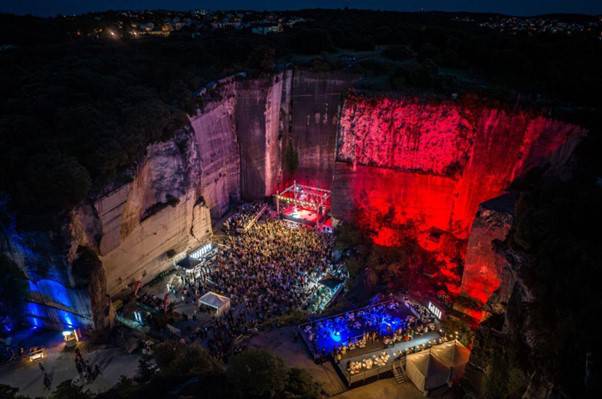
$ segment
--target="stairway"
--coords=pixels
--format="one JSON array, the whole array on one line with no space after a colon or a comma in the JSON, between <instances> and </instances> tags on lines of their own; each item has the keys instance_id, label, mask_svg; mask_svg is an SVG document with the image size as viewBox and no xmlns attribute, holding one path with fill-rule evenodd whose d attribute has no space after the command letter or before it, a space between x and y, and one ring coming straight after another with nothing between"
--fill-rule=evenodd
<instances>
[{"instance_id":1,"label":"stairway","mask_svg":"<svg viewBox=\"0 0 602 399\"><path fill-rule=\"evenodd\" d=\"M393 369L392 367L394 378L397 384L401 384L407 382L408 380L407 375L406 375L402 365L401 364L397 362L393 362Z\"/></svg>"}]
</instances>

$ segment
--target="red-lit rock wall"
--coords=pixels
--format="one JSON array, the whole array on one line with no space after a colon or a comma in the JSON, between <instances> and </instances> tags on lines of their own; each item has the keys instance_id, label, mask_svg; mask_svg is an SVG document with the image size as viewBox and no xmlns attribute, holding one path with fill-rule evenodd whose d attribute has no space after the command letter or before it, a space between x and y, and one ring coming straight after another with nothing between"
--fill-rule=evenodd
<instances>
[{"instance_id":1,"label":"red-lit rock wall","mask_svg":"<svg viewBox=\"0 0 602 399\"><path fill-rule=\"evenodd\" d=\"M480 205L473 222L466 249L465 264L462 279L461 291L481 303L485 303L495 290L502 285L510 285L509 283L503 284L506 260L495 248L496 244L505 240L512 226L514 209L516 201L516 194L506 193L499 197L485 202ZM502 297L509 297L509 287L502 287Z\"/></svg>"},{"instance_id":2,"label":"red-lit rock wall","mask_svg":"<svg viewBox=\"0 0 602 399\"><path fill-rule=\"evenodd\" d=\"M456 266L457 253L464 254L472 223L480 204L503 193L516 178L535 166L558 166L567 161L578 138L585 133L582 128L528 111L493 107L473 100L427 102L414 98L367 98L355 95L347 98L342 109L337 146L337 162L333 187L333 211L335 215L346 219L355 218L371 235L376 244L388 246L396 245L410 234L424 248L434 252L443 263L439 275L451 291L459 292L460 278ZM454 241L442 239L447 233L458 239L455 246L450 244Z\"/></svg>"}]
</instances>

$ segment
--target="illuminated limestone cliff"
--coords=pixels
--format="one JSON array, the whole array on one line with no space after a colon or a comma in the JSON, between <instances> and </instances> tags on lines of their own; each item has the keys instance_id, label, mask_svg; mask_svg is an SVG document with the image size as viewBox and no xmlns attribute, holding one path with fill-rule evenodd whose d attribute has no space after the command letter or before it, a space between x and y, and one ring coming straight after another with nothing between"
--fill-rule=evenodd
<instances>
[{"instance_id":1,"label":"illuminated limestone cliff","mask_svg":"<svg viewBox=\"0 0 602 399\"><path fill-rule=\"evenodd\" d=\"M563 168L569 159L577 142L586 132L581 128L535 112L488 105L470 98L457 101L428 100L415 98L371 98L354 95L346 98L340 121L337 158L333 188L333 211L338 217L356 219L372 236L375 243L387 246L399 245L407 236L413 238L425 249L433 252L443 264L437 274L440 282L447 281L448 289L458 294L462 275L457 260L463 257L473 221L480 204L501 194L517 179L538 166L550 171ZM462 285L482 302L497 287L487 288L488 294L468 289L472 283L467 277ZM468 263L477 258L474 254L466 254ZM493 265L489 265L492 275L496 274ZM497 277L490 280L495 286ZM467 264L470 271L475 265Z\"/></svg>"}]
</instances>

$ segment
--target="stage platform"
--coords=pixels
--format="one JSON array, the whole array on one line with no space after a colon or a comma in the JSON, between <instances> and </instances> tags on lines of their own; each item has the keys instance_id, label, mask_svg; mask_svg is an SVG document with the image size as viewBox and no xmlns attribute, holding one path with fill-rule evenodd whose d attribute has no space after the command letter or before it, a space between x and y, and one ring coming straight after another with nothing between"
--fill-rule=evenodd
<instances>
[{"instance_id":1,"label":"stage platform","mask_svg":"<svg viewBox=\"0 0 602 399\"><path fill-rule=\"evenodd\" d=\"M305 209L297 207L291 206L284 209L281 214L284 219L303 224L313 226L317 224L319 220L319 216L317 212L309 209Z\"/></svg>"}]
</instances>

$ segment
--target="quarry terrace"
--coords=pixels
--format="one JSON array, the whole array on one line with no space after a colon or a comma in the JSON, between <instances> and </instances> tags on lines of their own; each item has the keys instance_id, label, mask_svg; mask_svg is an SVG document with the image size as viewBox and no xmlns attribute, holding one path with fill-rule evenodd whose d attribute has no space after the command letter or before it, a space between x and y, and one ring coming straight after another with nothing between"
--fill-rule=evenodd
<instances>
[{"instance_id":1,"label":"quarry terrace","mask_svg":"<svg viewBox=\"0 0 602 399\"><path fill-rule=\"evenodd\" d=\"M1 106L9 115L2 121L4 178L0 179L0 250L2 259L0 397L105 398L417 398L594 397L597 359L571 310L590 301L591 289L582 276L596 277L593 237L574 233L601 193L593 166L597 106L587 96L577 101L568 87L547 75L534 87L469 57L458 41L444 45L432 28L474 36L476 42L491 34L522 56L516 34L533 43L570 40L599 50L598 21L537 18L538 25L583 28L553 36L550 29L491 30L492 16L378 13L346 9L340 18L360 30L362 20L386 27L367 36L375 44L350 51L346 31L330 11L305 10L298 13L181 11L110 12L37 21L48 28L47 46L63 46L61 55L36 54L47 61L29 67L20 52L33 46L24 35L0 53L18 77ZM565 279L555 272L575 261L585 270ZM581 366L554 369L556 357ZM393 34L404 21L408 43ZM237 46L229 55L220 50L227 42ZM566 61L575 75L590 73ZM513 23L527 27L531 20L512 17ZM484 74L466 77L469 72L471 63ZM559 83L558 91L533 92ZM539 60L530 66L536 71L548 64ZM484 44L480 51L496 57ZM569 291L584 286L582 295ZM513 91L510 81L523 85Z\"/></svg>"}]
</instances>

